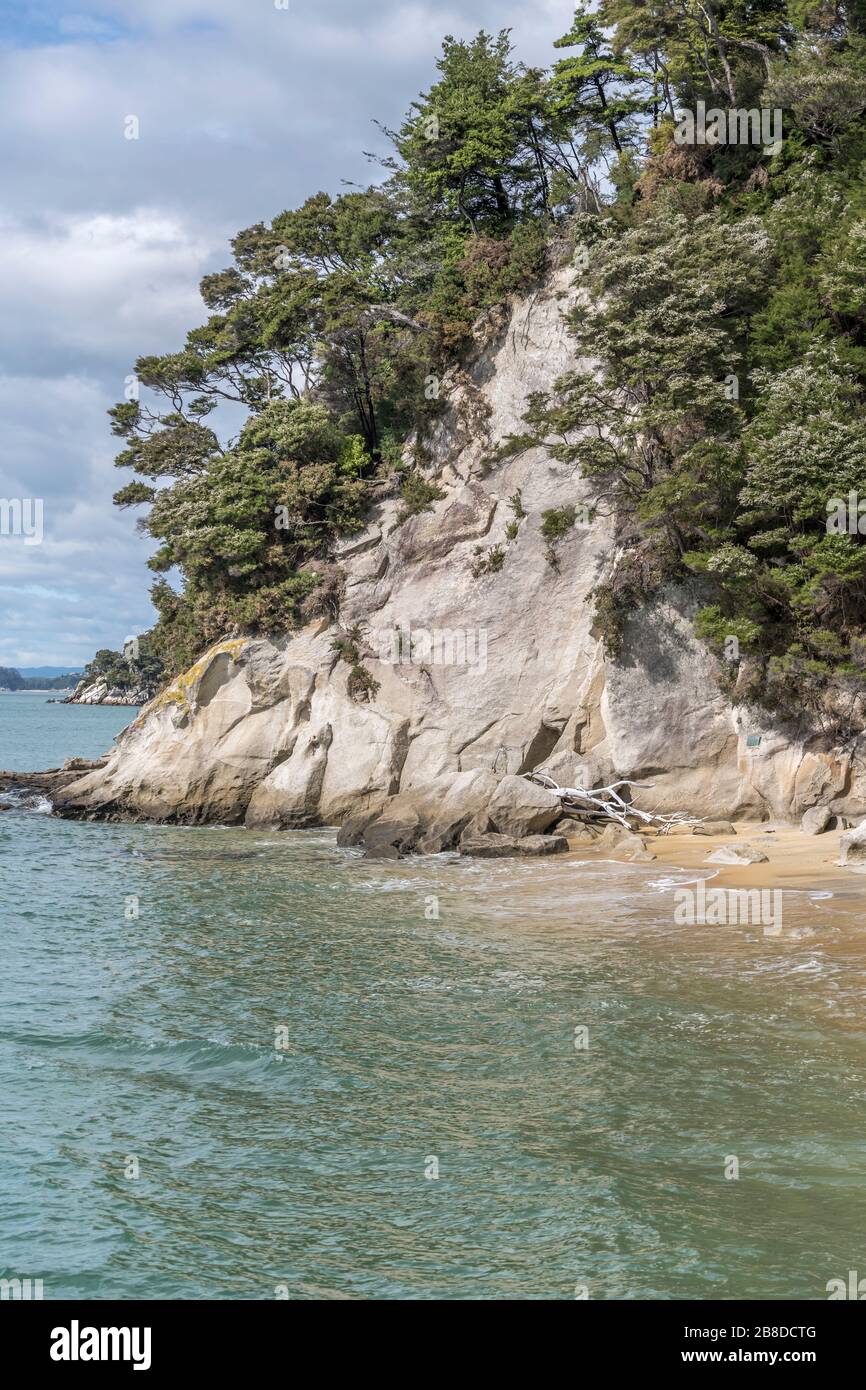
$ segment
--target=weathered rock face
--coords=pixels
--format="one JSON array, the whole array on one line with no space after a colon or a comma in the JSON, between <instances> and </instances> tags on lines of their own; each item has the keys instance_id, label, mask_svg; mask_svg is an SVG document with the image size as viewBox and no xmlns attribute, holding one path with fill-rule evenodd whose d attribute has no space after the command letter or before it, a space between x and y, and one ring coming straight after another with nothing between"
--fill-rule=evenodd
<instances>
[{"instance_id":1,"label":"weathered rock face","mask_svg":"<svg viewBox=\"0 0 866 1390\"><path fill-rule=\"evenodd\" d=\"M429 474L445 494L430 510L399 523L400 502L393 498L376 504L367 530L337 546L346 581L341 623L364 625L366 666L380 687L369 703L351 699L348 668L331 650L335 629L322 621L290 637L221 642L147 707L121 737L106 766L83 777L57 796L63 814L293 827L361 817L355 843L368 839L375 814L410 822L399 845L431 850L454 847L463 833L526 833L554 826L559 817L507 821L498 782L543 765L563 784L601 785L625 777L653 785L633 791L638 806L718 818L797 818L817 803L840 815L866 815L865 752L801 738L757 712L729 706L717 683L714 659L693 635L692 618L701 601L691 588L673 589L634 615L620 661L609 662L593 629L593 590L617 562L610 520L575 525L558 543L555 568L540 529L544 511L589 503L592 494L575 469L534 449L491 466L487 461L506 435L520 432L527 397L576 364L562 314L571 299L571 272L558 272L543 289L516 305L507 325L470 366L442 382L451 406L435 428ZM515 539L505 531L522 510ZM500 819L487 811L495 796Z\"/></svg>"},{"instance_id":2,"label":"weathered rock face","mask_svg":"<svg viewBox=\"0 0 866 1390\"><path fill-rule=\"evenodd\" d=\"M101 678L94 680L86 678L79 681L72 692L62 703L71 703L93 705L142 706L150 701L156 693L154 689L145 687L135 690L124 690L119 687L110 687L107 681Z\"/></svg>"}]
</instances>

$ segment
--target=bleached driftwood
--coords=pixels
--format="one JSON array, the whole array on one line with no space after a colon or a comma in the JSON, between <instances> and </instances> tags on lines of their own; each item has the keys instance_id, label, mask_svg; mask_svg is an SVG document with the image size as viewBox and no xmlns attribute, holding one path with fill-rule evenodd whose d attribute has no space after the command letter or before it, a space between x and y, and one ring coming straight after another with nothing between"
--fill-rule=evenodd
<instances>
[{"instance_id":1,"label":"bleached driftwood","mask_svg":"<svg viewBox=\"0 0 866 1390\"><path fill-rule=\"evenodd\" d=\"M625 801L619 794L619 789L625 787L651 788L653 784L640 783L629 779L622 779L609 786L589 790L579 787L561 787L548 774L541 772L525 773L526 778L560 797L564 813L586 821L611 820L631 830L633 820L657 828L660 833L668 833L675 828L690 827L701 823L700 818L692 817L685 811L663 814L646 812Z\"/></svg>"}]
</instances>

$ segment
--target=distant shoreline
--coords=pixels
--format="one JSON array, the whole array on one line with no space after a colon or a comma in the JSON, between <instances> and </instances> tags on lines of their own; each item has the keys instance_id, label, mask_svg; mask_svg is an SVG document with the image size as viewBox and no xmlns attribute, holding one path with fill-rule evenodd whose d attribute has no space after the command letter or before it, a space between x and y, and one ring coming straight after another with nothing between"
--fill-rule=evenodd
<instances>
[{"instance_id":1,"label":"distant shoreline","mask_svg":"<svg viewBox=\"0 0 866 1390\"><path fill-rule=\"evenodd\" d=\"M0 691L0 695L71 695L75 688L74 685L64 685L59 689L54 689L47 685L43 688L35 685L29 685L24 689L19 689L19 691Z\"/></svg>"}]
</instances>

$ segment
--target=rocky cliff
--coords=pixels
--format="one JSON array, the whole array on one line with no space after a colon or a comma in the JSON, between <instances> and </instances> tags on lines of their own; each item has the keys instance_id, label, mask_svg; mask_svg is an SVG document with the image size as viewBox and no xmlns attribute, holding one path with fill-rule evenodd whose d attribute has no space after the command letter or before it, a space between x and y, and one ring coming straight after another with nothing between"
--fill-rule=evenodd
<instances>
[{"instance_id":1,"label":"rocky cliff","mask_svg":"<svg viewBox=\"0 0 866 1390\"><path fill-rule=\"evenodd\" d=\"M367 530L337 547L346 580L339 629L323 621L279 640L235 639L220 643L140 713L106 763L59 793L61 814L292 827L386 814L408 824L404 845L439 849L466 826L503 828L485 813L503 777L544 766L562 783L597 785L625 776L653 785L634 794L646 808L734 818L793 818L819 803L845 816L866 813L866 761L862 748L840 748L775 724L759 711L732 707L719 689L714 659L694 636L691 620L699 602L690 588L674 589L633 615L622 660L608 661L593 627L591 592L617 562L611 520L581 516L590 492L574 470L536 449L491 466L490 455L507 434L519 431L527 397L573 365L573 349L563 321L572 276L563 270L521 303L477 351L473 362L442 383L450 403L435 432L429 477L443 493L429 510L402 520L399 498L378 503ZM332 644L335 637L357 625L364 666L379 686L368 700ZM577 522L555 542L555 564L540 527L545 511L576 507Z\"/></svg>"}]
</instances>

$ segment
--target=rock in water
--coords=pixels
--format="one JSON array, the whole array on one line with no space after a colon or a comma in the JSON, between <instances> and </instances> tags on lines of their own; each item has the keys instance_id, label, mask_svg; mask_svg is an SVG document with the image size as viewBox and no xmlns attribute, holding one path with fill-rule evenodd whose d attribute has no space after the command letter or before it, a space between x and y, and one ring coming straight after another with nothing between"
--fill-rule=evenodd
<instances>
[{"instance_id":1,"label":"rock in water","mask_svg":"<svg viewBox=\"0 0 866 1390\"><path fill-rule=\"evenodd\" d=\"M569 847L567 838L560 835L537 834L516 840L517 854L533 856L556 854L568 851Z\"/></svg>"},{"instance_id":2,"label":"rock in water","mask_svg":"<svg viewBox=\"0 0 866 1390\"><path fill-rule=\"evenodd\" d=\"M481 857L507 857L516 855L518 851L518 842L514 837L496 833L468 835L461 838L459 849L462 855Z\"/></svg>"},{"instance_id":3,"label":"rock in water","mask_svg":"<svg viewBox=\"0 0 866 1390\"><path fill-rule=\"evenodd\" d=\"M540 856L567 852L569 848L567 839L563 836L537 834L522 838L496 833L490 833L481 835L467 835L461 838L459 852L463 855L481 857Z\"/></svg>"},{"instance_id":4,"label":"rock in water","mask_svg":"<svg viewBox=\"0 0 866 1390\"><path fill-rule=\"evenodd\" d=\"M559 797L519 776L505 776L499 784L488 805L488 813L498 832L519 838L542 833L557 820L561 818L561 802Z\"/></svg>"},{"instance_id":5,"label":"rock in water","mask_svg":"<svg viewBox=\"0 0 866 1390\"><path fill-rule=\"evenodd\" d=\"M411 813L402 817L380 816L363 831L363 843L367 857L392 859L397 858L406 853L414 846L420 832L421 824L417 814Z\"/></svg>"}]
</instances>

